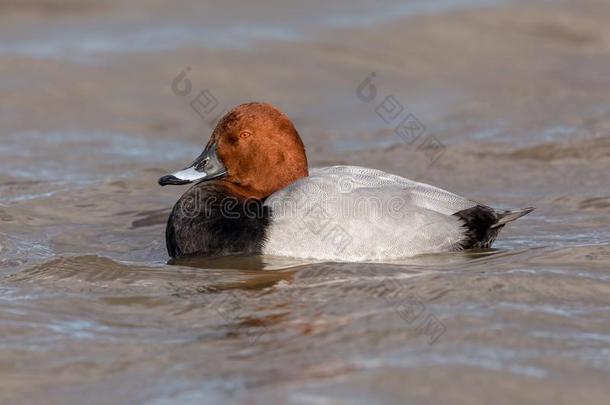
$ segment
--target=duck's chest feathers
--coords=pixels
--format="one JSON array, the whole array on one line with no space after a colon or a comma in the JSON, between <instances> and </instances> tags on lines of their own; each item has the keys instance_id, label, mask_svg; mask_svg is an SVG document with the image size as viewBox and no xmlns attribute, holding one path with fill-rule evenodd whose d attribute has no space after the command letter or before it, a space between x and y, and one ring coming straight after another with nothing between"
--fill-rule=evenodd
<instances>
[{"instance_id":1,"label":"duck's chest feathers","mask_svg":"<svg viewBox=\"0 0 610 405\"><path fill-rule=\"evenodd\" d=\"M187 255L223 255L243 253L256 254L261 252L270 220L270 208L263 205L263 201L256 199L243 199L236 197L221 183L201 183L190 188L176 203L170 215L166 230L166 241L168 252L171 257L177 257Z\"/></svg>"}]
</instances>

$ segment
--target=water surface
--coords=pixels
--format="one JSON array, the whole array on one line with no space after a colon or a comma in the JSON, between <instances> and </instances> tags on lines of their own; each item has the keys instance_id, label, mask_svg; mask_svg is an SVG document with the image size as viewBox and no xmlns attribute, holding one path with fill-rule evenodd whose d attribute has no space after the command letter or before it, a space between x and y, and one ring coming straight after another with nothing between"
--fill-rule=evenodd
<instances>
[{"instance_id":1,"label":"water surface","mask_svg":"<svg viewBox=\"0 0 610 405\"><path fill-rule=\"evenodd\" d=\"M608 403L610 363L610 136L608 6L592 0L578 7L562 2L429 1L368 3L320 2L317 7L269 3L263 8L231 3L233 15L218 4L181 1L168 6L133 0L121 5L91 1L80 4L50 1L37 3L2 2L0 61L0 400L9 403L152 403L453 403ZM350 164L374 167L433 184L497 207L536 206L536 211L504 229L493 249L423 256L385 263L332 263L276 257L243 256L169 261L164 247L164 228L170 209L184 189L157 187L157 177L191 162L208 139L211 117L200 117L188 104L198 91L208 88L224 106L256 99L276 103L293 118L307 147L311 166ZM426 129L412 144L393 133L397 122L385 123L376 111L380 102L392 94ZM194 91L186 97L172 93L171 81L187 67ZM373 71L378 97L369 103L358 98L357 87Z\"/></svg>"}]
</instances>

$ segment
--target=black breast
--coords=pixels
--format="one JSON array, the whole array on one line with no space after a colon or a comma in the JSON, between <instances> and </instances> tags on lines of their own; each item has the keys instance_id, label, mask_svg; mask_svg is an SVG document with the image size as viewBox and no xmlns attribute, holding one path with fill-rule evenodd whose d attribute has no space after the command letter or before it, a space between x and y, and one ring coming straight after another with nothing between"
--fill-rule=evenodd
<instances>
[{"instance_id":1,"label":"black breast","mask_svg":"<svg viewBox=\"0 0 610 405\"><path fill-rule=\"evenodd\" d=\"M270 208L263 205L263 201L255 199L244 200L235 198L222 183L199 183L186 191L174 206L169 218L166 230L166 242L168 253L172 258L187 255L198 255L215 256L246 253L251 254L256 254L261 252L262 247L270 220Z\"/></svg>"}]
</instances>

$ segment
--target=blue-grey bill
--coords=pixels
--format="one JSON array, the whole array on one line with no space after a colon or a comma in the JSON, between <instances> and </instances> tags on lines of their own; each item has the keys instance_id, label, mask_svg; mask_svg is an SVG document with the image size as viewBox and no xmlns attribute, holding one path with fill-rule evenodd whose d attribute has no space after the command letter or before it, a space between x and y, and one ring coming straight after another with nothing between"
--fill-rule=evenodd
<instances>
[{"instance_id":1,"label":"blue-grey bill","mask_svg":"<svg viewBox=\"0 0 610 405\"><path fill-rule=\"evenodd\" d=\"M181 185L196 182L212 180L226 175L227 171L222 161L217 152L216 145L213 144L206 148L203 152L190 166L186 168L168 175L162 176L158 181L161 186L170 185Z\"/></svg>"}]
</instances>

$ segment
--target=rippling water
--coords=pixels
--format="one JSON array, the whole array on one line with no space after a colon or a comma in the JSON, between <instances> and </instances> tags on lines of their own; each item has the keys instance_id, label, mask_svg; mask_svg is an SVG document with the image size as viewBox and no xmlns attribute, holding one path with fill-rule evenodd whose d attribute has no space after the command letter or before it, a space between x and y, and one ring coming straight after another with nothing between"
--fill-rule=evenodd
<instances>
[{"instance_id":1,"label":"rippling water","mask_svg":"<svg viewBox=\"0 0 610 405\"><path fill-rule=\"evenodd\" d=\"M256 36L264 10L242 4L233 19L214 2L205 5L210 13L197 17L203 6L183 0L173 7L150 3L144 10L138 0L111 6L91 0L78 6L68 2L0 2L6 24L0 28L0 268L0 402L17 403L175 403L407 403L608 403L610 363L610 99L607 95L610 39L605 19L610 10L603 2L589 1L582 10L560 2L539 3L463 1L409 2L402 6L362 4L344 15L344 2L332 2L314 11L277 5L267 16L276 35ZM164 227L169 211L183 189L157 187L156 178L193 160L211 130L171 88L172 79L189 65L195 89L210 88L226 104L261 98L278 104L293 117L307 146L311 165L351 164L375 167L434 184L495 206L537 206L537 210L503 230L494 249L423 256L389 263L329 263L274 257L197 258L169 261L164 247ZM358 84L374 70L379 97L393 94L427 127L423 138L439 140L441 154L432 154L418 142L406 145L376 113L376 105L363 103L354 95ZM179 31L163 27L184 22Z\"/></svg>"}]
</instances>

